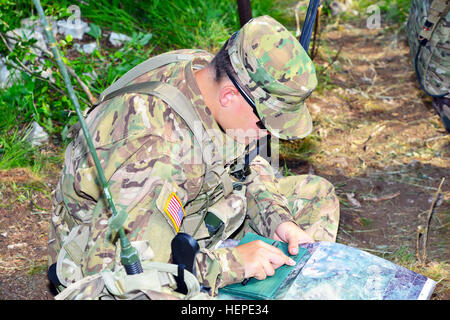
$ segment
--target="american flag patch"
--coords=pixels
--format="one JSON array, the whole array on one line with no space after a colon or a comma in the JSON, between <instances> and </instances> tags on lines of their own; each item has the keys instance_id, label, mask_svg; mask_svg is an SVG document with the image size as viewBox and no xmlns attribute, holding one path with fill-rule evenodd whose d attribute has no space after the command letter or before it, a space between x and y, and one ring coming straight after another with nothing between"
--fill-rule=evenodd
<instances>
[{"instance_id":1,"label":"american flag patch","mask_svg":"<svg viewBox=\"0 0 450 320\"><path fill-rule=\"evenodd\" d=\"M169 217L172 222L173 222L176 232L178 232L182 221L185 214L184 209L179 199L173 191L167 202L164 209L166 213Z\"/></svg>"}]
</instances>

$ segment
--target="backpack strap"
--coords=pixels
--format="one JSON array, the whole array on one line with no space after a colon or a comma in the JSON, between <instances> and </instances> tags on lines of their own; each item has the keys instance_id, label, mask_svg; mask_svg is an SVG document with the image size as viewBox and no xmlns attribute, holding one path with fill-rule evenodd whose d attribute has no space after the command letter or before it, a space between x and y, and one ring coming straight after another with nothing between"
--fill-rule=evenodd
<instances>
[{"instance_id":1,"label":"backpack strap","mask_svg":"<svg viewBox=\"0 0 450 320\"><path fill-rule=\"evenodd\" d=\"M208 145L212 140L193 107L191 103L181 91L168 83L156 81L147 82L132 84L110 93L103 98L103 101L128 93L137 93L151 95L155 96L161 99L171 107L186 123L193 134L197 142L201 149L203 161L206 163L206 173L205 175L208 189L213 189L216 185L214 182L218 177L221 181L225 197L233 191L232 181L228 173L224 168L223 159L214 159L208 151Z\"/></svg>"},{"instance_id":2,"label":"backpack strap","mask_svg":"<svg viewBox=\"0 0 450 320\"><path fill-rule=\"evenodd\" d=\"M202 154L204 154L203 140L210 137L203 126L196 125L196 123L202 123L189 101L181 91L168 83L156 81L147 82L132 84L121 88L104 96L103 101L104 101L129 93L152 95L161 99L166 103L179 115L184 119L189 128L192 132L197 142L200 146L202 150ZM204 160L207 164L211 164L210 157L205 156Z\"/></svg>"},{"instance_id":3,"label":"backpack strap","mask_svg":"<svg viewBox=\"0 0 450 320\"><path fill-rule=\"evenodd\" d=\"M106 89L103 91L95 105L97 105L104 101L106 96L115 91L123 87L129 83L133 80L146 73L153 70L165 65L182 61L191 60L195 57L193 55L187 54L165 53L151 58L139 64L130 70Z\"/></svg>"},{"instance_id":4,"label":"backpack strap","mask_svg":"<svg viewBox=\"0 0 450 320\"><path fill-rule=\"evenodd\" d=\"M433 0L430 6L429 12L426 20L418 37L419 41L423 45L430 40L435 29L440 19L446 15L450 9L450 0Z\"/></svg>"},{"instance_id":5,"label":"backpack strap","mask_svg":"<svg viewBox=\"0 0 450 320\"><path fill-rule=\"evenodd\" d=\"M181 61L193 60L194 56L190 54L169 53L165 53L148 59L134 67L103 91L95 103L91 107L86 109L83 113L85 117L95 109L98 105L107 100L106 96L120 89L132 81L136 78L148 72L168 64L175 63ZM81 126L79 122L77 122L69 128L66 134L67 138L71 138L80 130Z\"/></svg>"},{"instance_id":6,"label":"backpack strap","mask_svg":"<svg viewBox=\"0 0 450 320\"><path fill-rule=\"evenodd\" d=\"M414 66L418 79L418 81L422 89L425 93L434 98L441 98L446 96L450 93L448 92L438 94L434 94L426 89L419 71L418 62L420 55L422 47L424 47L432 37L437 25L441 19L449 12L450 8L450 0L433 0L430 6L429 12L421 31L418 36L419 43L416 55L414 59Z\"/></svg>"}]
</instances>

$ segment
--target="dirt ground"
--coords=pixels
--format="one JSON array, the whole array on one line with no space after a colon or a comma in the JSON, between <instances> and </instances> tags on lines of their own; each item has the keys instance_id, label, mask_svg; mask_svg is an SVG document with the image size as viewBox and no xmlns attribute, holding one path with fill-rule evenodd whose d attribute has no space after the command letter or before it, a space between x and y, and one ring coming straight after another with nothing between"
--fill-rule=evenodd
<instances>
[{"instance_id":1,"label":"dirt ground","mask_svg":"<svg viewBox=\"0 0 450 320\"><path fill-rule=\"evenodd\" d=\"M314 130L309 141L314 148L306 159L286 155L286 174L312 173L326 178L334 184L341 203L341 213L338 241L373 253L427 275L438 282L432 300L450 299L449 282L450 241L449 237L450 199L450 139L432 108L431 101L421 91L410 63L409 50L404 34L383 29L369 30L363 25L349 24L328 25L321 36L323 42L314 62L324 68L319 78L326 88L310 96L308 106L314 122ZM50 193L55 186L60 168L42 178L36 178L28 170L18 169L0 173L0 300L26 300L53 299L46 277L46 253L51 206ZM418 226L429 229L426 263L422 265L416 260L417 240L423 244L424 236L418 237ZM433 201L443 177L447 179L443 184L428 227L427 219ZM285 144L286 150L295 150L300 144L291 142Z\"/></svg>"}]
</instances>

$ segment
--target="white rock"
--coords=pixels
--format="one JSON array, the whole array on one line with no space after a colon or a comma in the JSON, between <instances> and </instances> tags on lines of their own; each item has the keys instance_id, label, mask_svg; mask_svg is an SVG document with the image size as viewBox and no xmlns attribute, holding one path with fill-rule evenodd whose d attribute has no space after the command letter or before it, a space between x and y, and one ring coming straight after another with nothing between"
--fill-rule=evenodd
<instances>
[{"instance_id":1,"label":"white rock","mask_svg":"<svg viewBox=\"0 0 450 320\"><path fill-rule=\"evenodd\" d=\"M89 55L97 48L97 44L94 42L92 43L90 43L81 45L78 43L74 43L73 47L80 53Z\"/></svg>"},{"instance_id":2,"label":"white rock","mask_svg":"<svg viewBox=\"0 0 450 320\"><path fill-rule=\"evenodd\" d=\"M334 16L335 16L347 10L347 9L346 5L337 1L332 1L331 5L330 3L331 14Z\"/></svg>"},{"instance_id":3,"label":"white rock","mask_svg":"<svg viewBox=\"0 0 450 320\"><path fill-rule=\"evenodd\" d=\"M113 32L110 34L109 41L113 46L118 47L122 45L123 45L123 43L131 40L132 39L128 36L127 35Z\"/></svg>"},{"instance_id":4,"label":"white rock","mask_svg":"<svg viewBox=\"0 0 450 320\"><path fill-rule=\"evenodd\" d=\"M20 80L20 73L19 71L14 69L10 70L8 70L8 68L6 64L5 63L5 58L0 57L0 89L6 89L8 88L13 84Z\"/></svg>"},{"instance_id":5,"label":"white rock","mask_svg":"<svg viewBox=\"0 0 450 320\"><path fill-rule=\"evenodd\" d=\"M4 63L4 59L2 57L0 60L0 89L4 89L9 87L10 85L9 81L10 75L10 73L7 67Z\"/></svg>"},{"instance_id":6,"label":"white rock","mask_svg":"<svg viewBox=\"0 0 450 320\"><path fill-rule=\"evenodd\" d=\"M355 194L353 193L347 193L345 194L348 200L352 206L357 208L361 207L361 205L359 201L355 198Z\"/></svg>"},{"instance_id":7,"label":"white rock","mask_svg":"<svg viewBox=\"0 0 450 320\"><path fill-rule=\"evenodd\" d=\"M72 23L72 21L68 22L67 20L60 20L56 23L58 27L58 33L59 33L66 36L70 34L74 39L81 40L86 32L90 31L90 28L87 23L81 20L75 20L76 23Z\"/></svg>"},{"instance_id":8,"label":"white rock","mask_svg":"<svg viewBox=\"0 0 450 320\"><path fill-rule=\"evenodd\" d=\"M47 68L47 69L42 71L41 74L41 76L45 79L50 79L48 80L52 83L55 83L55 80L53 76L53 70L52 72L51 68Z\"/></svg>"},{"instance_id":9,"label":"white rock","mask_svg":"<svg viewBox=\"0 0 450 320\"><path fill-rule=\"evenodd\" d=\"M26 140L30 142L33 147L39 146L47 142L49 137L47 133L44 130L38 123L34 121L31 127L27 133Z\"/></svg>"},{"instance_id":10,"label":"white rock","mask_svg":"<svg viewBox=\"0 0 450 320\"><path fill-rule=\"evenodd\" d=\"M6 33L7 37L20 38L23 40L37 39L35 40L37 41L32 48L31 46L31 51L38 56L42 56L42 50L48 50L44 36L42 33L32 29L24 28L20 28L11 30ZM10 38L8 38L7 41L10 46L14 47L17 41Z\"/></svg>"},{"instance_id":11,"label":"white rock","mask_svg":"<svg viewBox=\"0 0 450 320\"><path fill-rule=\"evenodd\" d=\"M97 43L95 42L90 42L92 43L84 44L82 47L82 51L86 54L92 54L97 47Z\"/></svg>"},{"instance_id":12,"label":"white rock","mask_svg":"<svg viewBox=\"0 0 450 320\"><path fill-rule=\"evenodd\" d=\"M21 22L21 27L24 28L34 30L42 34L45 32L40 19L37 17L31 16L33 17L22 19ZM55 20L53 16L48 16L46 17L48 22L52 28L54 38L57 34L57 27L55 24Z\"/></svg>"},{"instance_id":13,"label":"white rock","mask_svg":"<svg viewBox=\"0 0 450 320\"><path fill-rule=\"evenodd\" d=\"M22 248L28 245L26 244L28 243L18 243L16 244L8 245L7 248L11 250L17 248Z\"/></svg>"}]
</instances>

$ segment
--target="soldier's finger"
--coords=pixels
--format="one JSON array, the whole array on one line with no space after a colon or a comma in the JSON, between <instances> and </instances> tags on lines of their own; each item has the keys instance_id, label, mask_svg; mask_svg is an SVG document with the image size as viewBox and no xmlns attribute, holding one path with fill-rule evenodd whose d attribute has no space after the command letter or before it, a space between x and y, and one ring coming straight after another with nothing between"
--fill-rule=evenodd
<instances>
[{"instance_id":1,"label":"soldier's finger","mask_svg":"<svg viewBox=\"0 0 450 320\"><path fill-rule=\"evenodd\" d=\"M259 280L263 280L267 277L264 269L262 265L260 265L257 269L257 270L254 275L255 278Z\"/></svg>"},{"instance_id":2,"label":"soldier's finger","mask_svg":"<svg viewBox=\"0 0 450 320\"><path fill-rule=\"evenodd\" d=\"M300 240L300 235L298 234L294 234L290 236L288 240L288 249L289 253L293 255L297 255L298 253L298 247Z\"/></svg>"},{"instance_id":3,"label":"soldier's finger","mask_svg":"<svg viewBox=\"0 0 450 320\"><path fill-rule=\"evenodd\" d=\"M272 252L270 253L269 260L270 262L273 266L276 269L285 264L292 266L295 265L295 261L293 260L282 252L280 249L273 247L278 251Z\"/></svg>"},{"instance_id":4,"label":"soldier's finger","mask_svg":"<svg viewBox=\"0 0 450 320\"><path fill-rule=\"evenodd\" d=\"M262 266L266 275L269 276L273 276L275 274L275 270L273 265L272 264L269 260L263 260L262 262Z\"/></svg>"}]
</instances>

